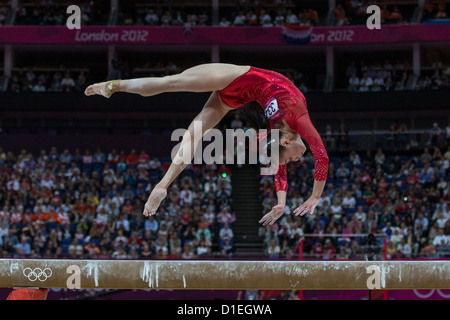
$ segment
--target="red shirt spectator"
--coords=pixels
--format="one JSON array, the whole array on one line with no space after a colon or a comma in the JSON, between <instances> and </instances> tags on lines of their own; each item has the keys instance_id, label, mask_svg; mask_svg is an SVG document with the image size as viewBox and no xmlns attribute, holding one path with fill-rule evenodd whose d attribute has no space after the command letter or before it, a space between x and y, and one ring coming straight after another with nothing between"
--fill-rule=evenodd
<instances>
[{"instance_id":1,"label":"red shirt spectator","mask_svg":"<svg viewBox=\"0 0 450 320\"><path fill-rule=\"evenodd\" d=\"M128 156L127 155L126 161L128 165L137 165L139 157L138 156L135 149L134 148Z\"/></svg>"},{"instance_id":2,"label":"red shirt spectator","mask_svg":"<svg viewBox=\"0 0 450 320\"><path fill-rule=\"evenodd\" d=\"M311 251L311 254L318 255L323 255L324 251L324 249L321 243L322 242L316 242L316 243L313 247Z\"/></svg>"},{"instance_id":3,"label":"red shirt spectator","mask_svg":"<svg viewBox=\"0 0 450 320\"><path fill-rule=\"evenodd\" d=\"M189 224L192 219L192 215L190 213L187 209L184 209L180 219L182 224L186 225Z\"/></svg>"},{"instance_id":4,"label":"red shirt spectator","mask_svg":"<svg viewBox=\"0 0 450 320\"><path fill-rule=\"evenodd\" d=\"M398 205L395 212L398 214L404 213L403 214L410 212L410 207L408 201L403 200L399 205Z\"/></svg>"},{"instance_id":5,"label":"red shirt spectator","mask_svg":"<svg viewBox=\"0 0 450 320\"><path fill-rule=\"evenodd\" d=\"M333 259L335 258L336 250L334 246L332 244L330 239L327 239L325 243L325 245L323 249L323 259Z\"/></svg>"},{"instance_id":6,"label":"red shirt spectator","mask_svg":"<svg viewBox=\"0 0 450 320\"><path fill-rule=\"evenodd\" d=\"M128 246L133 243L134 240L136 244L140 246L142 246L142 240L137 234L133 233L133 235L129 238L127 242L127 246Z\"/></svg>"}]
</instances>

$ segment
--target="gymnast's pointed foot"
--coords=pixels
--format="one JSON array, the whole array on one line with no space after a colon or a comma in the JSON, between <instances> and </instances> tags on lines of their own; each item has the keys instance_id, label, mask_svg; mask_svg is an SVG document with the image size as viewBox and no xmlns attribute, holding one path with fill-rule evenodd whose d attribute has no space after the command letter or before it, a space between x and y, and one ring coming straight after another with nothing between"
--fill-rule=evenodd
<instances>
[{"instance_id":1,"label":"gymnast's pointed foot","mask_svg":"<svg viewBox=\"0 0 450 320\"><path fill-rule=\"evenodd\" d=\"M120 80L113 80L111 81L103 82L94 84L87 87L84 93L85 93L86 96L97 95L101 95L107 98L110 98L114 93L118 91L119 87Z\"/></svg>"},{"instance_id":2,"label":"gymnast's pointed foot","mask_svg":"<svg viewBox=\"0 0 450 320\"><path fill-rule=\"evenodd\" d=\"M168 191L164 188L156 186L151 193L146 204L145 203L143 214L145 216L150 216L155 214L162 201L166 196Z\"/></svg>"}]
</instances>

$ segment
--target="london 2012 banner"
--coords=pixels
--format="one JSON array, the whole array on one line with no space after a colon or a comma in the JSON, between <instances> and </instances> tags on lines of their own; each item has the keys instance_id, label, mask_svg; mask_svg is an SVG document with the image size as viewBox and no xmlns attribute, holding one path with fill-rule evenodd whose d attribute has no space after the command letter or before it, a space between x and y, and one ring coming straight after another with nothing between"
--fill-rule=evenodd
<instances>
[{"instance_id":1,"label":"london 2012 banner","mask_svg":"<svg viewBox=\"0 0 450 320\"><path fill-rule=\"evenodd\" d=\"M109 45L113 44L186 45L192 44L203 45L278 45L282 46L297 45L306 45L310 46L360 44L424 42L443 42L450 41L450 25L413 24L411 25L382 25L380 29L369 29L365 26L318 27L285 25L281 27L189 27L129 26L83 26L79 29L70 30L64 26L6 26L0 27L0 44L59 44L63 45L70 44L80 45L99 44Z\"/></svg>"}]
</instances>

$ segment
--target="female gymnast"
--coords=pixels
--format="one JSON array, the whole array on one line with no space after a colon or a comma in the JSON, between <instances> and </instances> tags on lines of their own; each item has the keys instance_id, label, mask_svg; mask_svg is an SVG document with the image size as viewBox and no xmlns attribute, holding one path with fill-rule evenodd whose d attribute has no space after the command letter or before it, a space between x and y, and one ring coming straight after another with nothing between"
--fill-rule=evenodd
<instances>
[{"instance_id":1,"label":"female gymnast","mask_svg":"<svg viewBox=\"0 0 450 320\"><path fill-rule=\"evenodd\" d=\"M278 170L275 176L275 182L278 204L259 221L265 226L273 224L284 212L288 185L286 164L291 161L297 161L307 150L301 138L307 141L315 160L315 174L312 194L303 204L294 210L295 215L303 215L308 212L313 214L324 188L328 170L328 156L319 134L311 122L307 109L305 97L291 81L278 73L254 67L220 63L211 63L196 66L175 75L124 80L115 80L89 85L85 91L86 96L99 95L109 98L116 92L124 92L138 94L142 96L151 96L168 92L212 92L206 104L190 125L180 144L180 150L188 146L194 155L194 147L198 141L194 141L193 126L194 121L202 121L203 135L210 129L215 127L230 110L241 108L243 118L251 123L257 129L278 129L280 134L279 143L279 155ZM155 214L158 207L167 194L167 189L174 180L189 164L174 160L161 180L153 189L144 208L143 214L147 216Z\"/></svg>"}]
</instances>

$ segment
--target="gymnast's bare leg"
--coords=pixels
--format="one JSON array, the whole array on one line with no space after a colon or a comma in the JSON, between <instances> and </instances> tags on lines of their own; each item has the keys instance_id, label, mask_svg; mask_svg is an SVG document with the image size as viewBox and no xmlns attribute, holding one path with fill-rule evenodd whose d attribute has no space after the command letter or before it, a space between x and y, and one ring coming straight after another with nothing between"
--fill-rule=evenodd
<instances>
[{"instance_id":1,"label":"gymnast's bare leg","mask_svg":"<svg viewBox=\"0 0 450 320\"><path fill-rule=\"evenodd\" d=\"M122 92L133 93L145 96L151 96L168 92L209 92L223 89L235 79L249 70L251 66L240 66L231 64L215 63L209 63L196 66L186 70L179 74L162 77L153 77L124 80L116 80L94 84L87 87L84 93L88 96L99 94L108 98L115 92Z\"/></svg>"},{"instance_id":2,"label":"gymnast's bare leg","mask_svg":"<svg viewBox=\"0 0 450 320\"><path fill-rule=\"evenodd\" d=\"M115 92L125 92L139 94L143 96L151 96L167 92L179 92L183 91L192 92L206 92L213 91L209 99L201 111L196 117L190 125L180 144L180 151L190 147L191 161L195 153L195 147L199 141L194 141L193 122L196 121L202 121L202 136L210 129L216 126L220 121L232 108L223 103L217 91L224 88L238 77L247 72L251 68L248 66L239 66L219 63L217 64L206 64L197 66L186 70L180 74L158 78L158 77L143 78L126 80L118 80L94 84L88 87L85 92L87 96L98 94L108 98ZM182 171L189 165L179 159L184 159L180 153L178 153L171 164L167 172L162 179L153 189L144 208L143 214L146 216L155 214L161 202L167 196L167 188Z\"/></svg>"}]
</instances>

